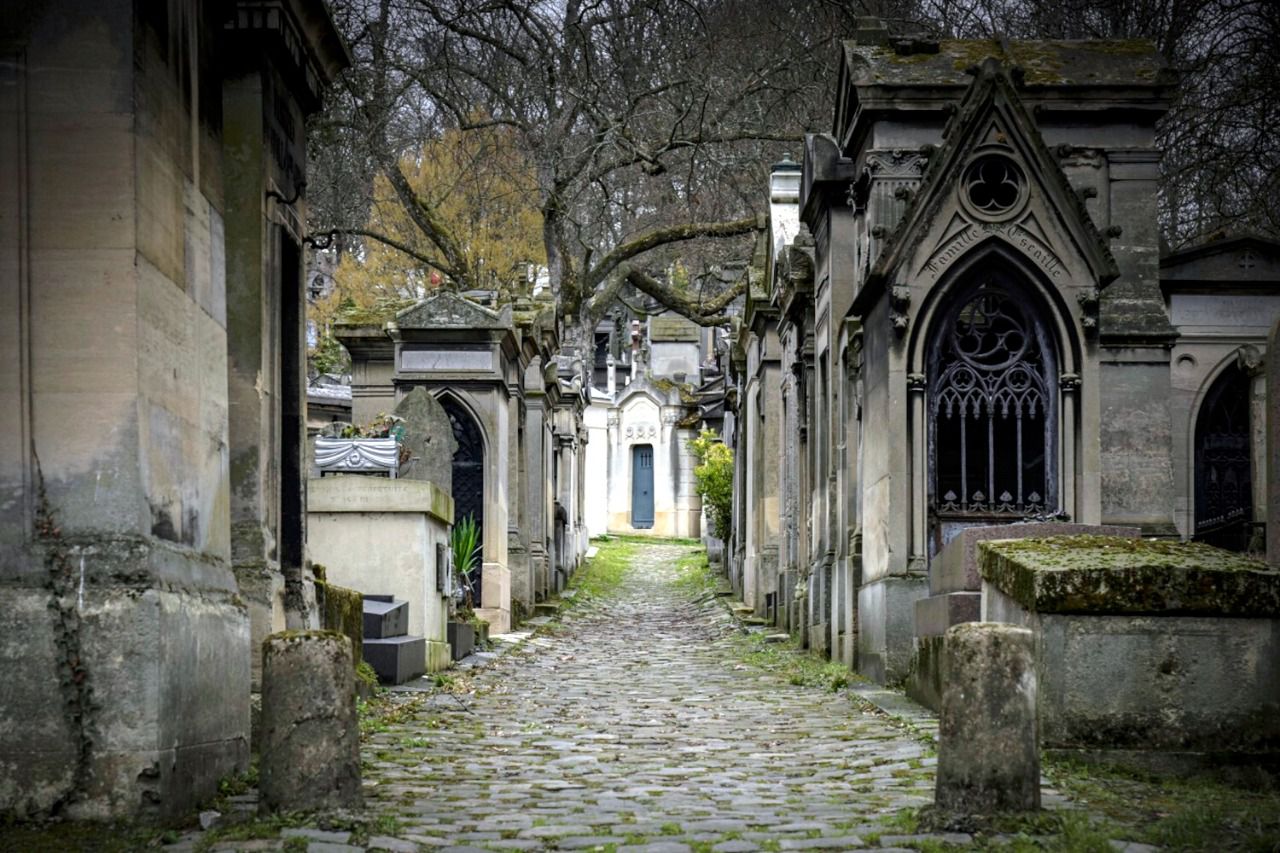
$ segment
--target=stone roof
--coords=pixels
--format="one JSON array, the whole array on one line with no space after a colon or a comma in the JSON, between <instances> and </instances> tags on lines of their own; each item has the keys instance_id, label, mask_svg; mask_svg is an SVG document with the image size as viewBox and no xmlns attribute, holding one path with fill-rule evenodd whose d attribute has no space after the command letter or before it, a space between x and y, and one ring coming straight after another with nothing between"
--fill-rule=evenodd
<instances>
[{"instance_id":1,"label":"stone roof","mask_svg":"<svg viewBox=\"0 0 1280 853\"><path fill-rule=\"evenodd\" d=\"M1026 86L1107 86L1171 82L1166 62L1150 41L1140 39L1079 41L1063 40L1025 41L989 40L945 40L939 41L901 40L887 44L862 44L852 40L843 43L844 59L849 81L856 86L878 85L967 86L971 81L969 70L989 58L999 59L1005 65L1022 69Z\"/></svg>"},{"instance_id":2,"label":"stone roof","mask_svg":"<svg viewBox=\"0 0 1280 853\"><path fill-rule=\"evenodd\" d=\"M398 313L394 322L399 329L443 329L448 328L479 329L509 329L513 326L510 306L506 306L500 311L494 311L475 303L458 294L448 291L441 291L436 294Z\"/></svg>"},{"instance_id":3,"label":"stone roof","mask_svg":"<svg viewBox=\"0 0 1280 853\"><path fill-rule=\"evenodd\" d=\"M1214 282L1235 286L1254 284L1274 285L1280 278L1280 242L1268 237L1252 234L1242 234L1205 241L1165 255L1160 260L1162 282L1167 288L1176 282Z\"/></svg>"}]
</instances>

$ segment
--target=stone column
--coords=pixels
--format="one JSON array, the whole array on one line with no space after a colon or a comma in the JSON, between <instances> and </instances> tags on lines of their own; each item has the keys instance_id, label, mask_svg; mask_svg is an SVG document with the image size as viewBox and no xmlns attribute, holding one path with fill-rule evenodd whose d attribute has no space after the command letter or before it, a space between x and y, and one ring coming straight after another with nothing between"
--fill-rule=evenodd
<instances>
[{"instance_id":1,"label":"stone column","mask_svg":"<svg viewBox=\"0 0 1280 853\"><path fill-rule=\"evenodd\" d=\"M1040 805L1038 734L1036 710L1036 681L1032 631L1001 623L979 622L956 625L945 634L944 690L942 700L935 803L939 810L968 814L987 814L997 811L1037 810Z\"/></svg>"},{"instance_id":2,"label":"stone column","mask_svg":"<svg viewBox=\"0 0 1280 853\"><path fill-rule=\"evenodd\" d=\"M273 634L263 643L263 679L260 772L261 807L263 811L304 811L361 805L359 735L355 701L354 666L351 643L344 635L326 631L296 631Z\"/></svg>"},{"instance_id":3,"label":"stone column","mask_svg":"<svg viewBox=\"0 0 1280 853\"><path fill-rule=\"evenodd\" d=\"M1273 567L1280 567L1280 321L1276 322L1269 337L1266 365L1266 398L1267 508L1267 561Z\"/></svg>"}]
</instances>

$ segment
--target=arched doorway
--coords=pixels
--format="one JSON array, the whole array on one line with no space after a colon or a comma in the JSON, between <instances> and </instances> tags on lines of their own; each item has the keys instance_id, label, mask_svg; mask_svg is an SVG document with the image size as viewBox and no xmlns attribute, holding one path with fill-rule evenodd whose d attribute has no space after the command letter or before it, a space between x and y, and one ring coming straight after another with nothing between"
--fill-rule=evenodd
<instances>
[{"instance_id":1,"label":"arched doorway","mask_svg":"<svg viewBox=\"0 0 1280 853\"><path fill-rule=\"evenodd\" d=\"M480 541L483 542L484 502L484 447L482 433L472 414L456 398L446 395L439 399L449 418L452 431L457 447L453 455L451 468L455 523L469 516L473 518L480 532ZM471 590L472 600L477 607L481 601L482 572L477 569L471 576Z\"/></svg>"},{"instance_id":2,"label":"arched doorway","mask_svg":"<svg viewBox=\"0 0 1280 853\"><path fill-rule=\"evenodd\" d=\"M1221 373L1211 386L1197 415L1194 446L1195 508L1194 539L1239 552L1248 550L1253 530L1250 388L1250 376L1233 364Z\"/></svg>"},{"instance_id":3,"label":"arched doorway","mask_svg":"<svg viewBox=\"0 0 1280 853\"><path fill-rule=\"evenodd\" d=\"M963 527L1006 522L1051 513L1057 509L1057 353L1038 306L1013 274L983 269L969 284L961 286L942 310L929 342L928 365L930 554L934 554Z\"/></svg>"}]
</instances>

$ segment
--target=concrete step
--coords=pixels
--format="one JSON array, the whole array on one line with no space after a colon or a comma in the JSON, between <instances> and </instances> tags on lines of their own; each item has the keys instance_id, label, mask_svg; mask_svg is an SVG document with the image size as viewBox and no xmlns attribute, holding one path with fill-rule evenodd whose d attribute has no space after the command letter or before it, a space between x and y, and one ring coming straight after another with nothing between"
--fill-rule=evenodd
<instances>
[{"instance_id":1,"label":"concrete step","mask_svg":"<svg viewBox=\"0 0 1280 853\"><path fill-rule=\"evenodd\" d=\"M365 595L363 602L363 635L365 639L385 639L407 635L408 625L408 601L394 601L391 596L380 596Z\"/></svg>"},{"instance_id":2,"label":"concrete step","mask_svg":"<svg viewBox=\"0 0 1280 853\"><path fill-rule=\"evenodd\" d=\"M425 673L426 667L426 646L424 637L397 636L389 638L374 639L366 638L363 642L363 657L373 668L382 682L395 685L402 684Z\"/></svg>"}]
</instances>

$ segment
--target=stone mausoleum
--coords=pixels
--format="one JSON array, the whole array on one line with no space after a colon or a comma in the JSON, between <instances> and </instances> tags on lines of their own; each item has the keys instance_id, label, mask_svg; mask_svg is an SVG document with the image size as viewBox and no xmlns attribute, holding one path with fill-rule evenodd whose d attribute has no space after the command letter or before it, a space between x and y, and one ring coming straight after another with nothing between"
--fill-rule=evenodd
<instances>
[{"instance_id":1,"label":"stone mausoleum","mask_svg":"<svg viewBox=\"0 0 1280 853\"><path fill-rule=\"evenodd\" d=\"M978 575L943 574L944 556L954 540L958 567L974 558L956 538L966 530L1019 523L1007 536L1030 535L1032 521L1058 524L1040 534L1093 532L1201 541L1241 551L1261 551L1266 508L1264 364L1267 332L1280 314L1280 245L1255 237L1225 239L1173 253L1163 251L1155 209L1160 157L1153 130L1170 103L1177 80L1151 44L1142 41L1046 42L891 40L880 23L870 19L843 48L832 132L807 136L801 164L783 160L770 174L770 226L747 273L747 304L728 358L737 406L732 439L739 464L730 572L748 604L821 650L882 682L906 679L922 635L977 616Z\"/></svg>"},{"instance_id":2,"label":"stone mausoleum","mask_svg":"<svg viewBox=\"0 0 1280 853\"><path fill-rule=\"evenodd\" d=\"M586 435L582 417L586 402L583 364L559 355L559 337L550 302L525 298L493 306L493 294L463 295L442 291L408 308L386 324L338 324L334 334L352 356L352 421L366 424L382 412L390 412L413 388L424 387L440 401L450 421L455 443L451 473L454 522L470 517L479 525L483 542L482 568L473 588L477 615L489 623L492 634L507 633L541 601L563 588L587 548L584 501Z\"/></svg>"},{"instance_id":3,"label":"stone mausoleum","mask_svg":"<svg viewBox=\"0 0 1280 853\"><path fill-rule=\"evenodd\" d=\"M588 431L587 467L597 474L586 481L587 526L592 536L614 533L697 538L702 535L702 506L692 471L697 463L688 445L708 422L701 392L708 354L714 350L715 330L701 327L669 311L631 321L630 341L622 341L615 324L606 321L597 332L597 369L585 420Z\"/></svg>"},{"instance_id":4,"label":"stone mausoleum","mask_svg":"<svg viewBox=\"0 0 1280 853\"><path fill-rule=\"evenodd\" d=\"M120 0L7 3L0 24L0 342L6 367L0 380L0 410L5 436L0 457L0 814L108 818L176 815L216 793L217 780L248 767L251 699L262 637L288 627L316 627L314 593L305 558L303 279L306 167L304 118L319 108L322 90L350 61L347 50L319 0L137 3Z\"/></svg>"}]
</instances>

